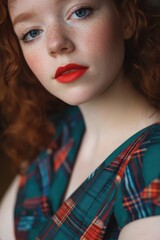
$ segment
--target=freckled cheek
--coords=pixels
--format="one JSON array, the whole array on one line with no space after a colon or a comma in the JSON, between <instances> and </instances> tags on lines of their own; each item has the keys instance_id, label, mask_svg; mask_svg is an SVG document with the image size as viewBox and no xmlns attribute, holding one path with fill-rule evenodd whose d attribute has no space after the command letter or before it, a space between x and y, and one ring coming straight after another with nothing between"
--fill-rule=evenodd
<instances>
[{"instance_id":1,"label":"freckled cheek","mask_svg":"<svg viewBox=\"0 0 160 240\"><path fill-rule=\"evenodd\" d=\"M32 71L37 77L38 78L40 77L38 76L42 74L42 71L45 65L43 61L44 57L42 57L42 56L38 54L39 55L35 54L31 53L32 54L26 54L26 55L24 54L26 61L28 65Z\"/></svg>"},{"instance_id":2,"label":"freckled cheek","mask_svg":"<svg viewBox=\"0 0 160 240\"><path fill-rule=\"evenodd\" d=\"M111 50L117 45L120 38L120 32L117 31L119 30L115 28L117 27L112 25L114 24L109 24L103 23L105 24L96 24L94 28L90 29L90 31L88 35L86 34L86 42L88 42L88 46L89 46L88 50L90 50L92 47L94 51L94 53L104 53L104 51L109 51Z\"/></svg>"}]
</instances>

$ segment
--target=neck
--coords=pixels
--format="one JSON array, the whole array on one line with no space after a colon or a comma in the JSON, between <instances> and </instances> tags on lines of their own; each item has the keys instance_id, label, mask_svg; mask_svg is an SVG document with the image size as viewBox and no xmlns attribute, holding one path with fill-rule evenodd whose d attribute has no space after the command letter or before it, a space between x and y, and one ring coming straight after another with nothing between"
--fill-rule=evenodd
<instances>
[{"instance_id":1,"label":"neck","mask_svg":"<svg viewBox=\"0 0 160 240\"><path fill-rule=\"evenodd\" d=\"M137 92L132 85L128 83L128 81L124 80L114 84L104 93L93 99L89 102L83 104L79 106L85 121L86 129L86 134L89 138L96 139L104 141L104 137L108 137L110 139L111 136L122 137L126 138L132 135L138 131L151 124L157 121L154 117L155 110L146 100L142 95Z\"/></svg>"}]
</instances>

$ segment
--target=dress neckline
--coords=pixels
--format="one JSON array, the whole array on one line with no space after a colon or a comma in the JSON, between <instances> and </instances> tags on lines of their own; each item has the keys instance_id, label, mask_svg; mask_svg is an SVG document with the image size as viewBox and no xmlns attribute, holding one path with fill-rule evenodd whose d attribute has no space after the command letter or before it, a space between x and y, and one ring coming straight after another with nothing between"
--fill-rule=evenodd
<instances>
[{"instance_id":1,"label":"dress neckline","mask_svg":"<svg viewBox=\"0 0 160 240\"><path fill-rule=\"evenodd\" d=\"M150 129L154 128L155 126L159 126L160 128L160 122L156 122L143 128L132 135L121 144L108 156L102 162L88 177L73 191L67 198L65 198L66 192L68 188L72 172L67 180L67 182L66 186L62 199L62 203L66 201L76 193L81 186L86 185L89 180L99 171L101 171L115 158L126 148L133 142L142 135ZM80 127L76 126L76 124L72 124L74 125L74 131L72 131L73 135L73 139L76 139L75 143L76 147L73 145L69 153L69 157L70 155L73 156L74 154L72 166L73 168L76 161L77 155L83 138L85 131L85 127L84 123L83 118L80 111L80 113L82 122Z\"/></svg>"}]
</instances>

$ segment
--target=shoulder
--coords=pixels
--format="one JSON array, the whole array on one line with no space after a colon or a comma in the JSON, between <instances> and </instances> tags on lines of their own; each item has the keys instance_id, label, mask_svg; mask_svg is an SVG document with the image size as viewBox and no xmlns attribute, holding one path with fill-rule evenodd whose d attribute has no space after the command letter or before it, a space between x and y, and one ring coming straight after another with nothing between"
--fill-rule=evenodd
<instances>
[{"instance_id":1,"label":"shoulder","mask_svg":"<svg viewBox=\"0 0 160 240\"><path fill-rule=\"evenodd\" d=\"M118 223L121 229L130 223L135 221L145 219L149 217L160 216L160 124L154 124L145 131L143 138L138 147L135 151L130 160L127 166L118 192L117 199L115 206L115 213Z\"/></svg>"},{"instance_id":2,"label":"shoulder","mask_svg":"<svg viewBox=\"0 0 160 240\"><path fill-rule=\"evenodd\" d=\"M76 137L76 131L78 126L78 128L80 133L83 132L84 126L84 124L82 116L78 107L71 106L67 106L65 109L57 114L53 115L55 116L50 116L49 120L54 129L51 141L49 143L44 149L42 149L28 167L22 177L23 178L22 183L20 186L20 190L24 188L22 187L31 182L32 182L31 186L37 186L37 183L40 184L43 182L41 180L47 176L52 176L54 171L53 167L53 163L55 156L59 150L69 143L71 139L75 139ZM52 180L50 177L50 181Z\"/></svg>"},{"instance_id":3,"label":"shoulder","mask_svg":"<svg viewBox=\"0 0 160 240\"><path fill-rule=\"evenodd\" d=\"M160 128L160 124L153 124L144 131L138 145L135 150L134 150L129 162L124 173L124 176L122 181L123 191L129 191L129 188L133 188L138 191L141 192L143 191L145 187L149 186L152 182L156 182L160 181Z\"/></svg>"},{"instance_id":4,"label":"shoulder","mask_svg":"<svg viewBox=\"0 0 160 240\"><path fill-rule=\"evenodd\" d=\"M15 239L14 234L14 207L15 205L17 192L19 184L19 176L17 176L12 183L4 196L0 204L0 228L1 230L0 235L0 239L13 239L11 240Z\"/></svg>"},{"instance_id":5,"label":"shoulder","mask_svg":"<svg viewBox=\"0 0 160 240\"><path fill-rule=\"evenodd\" d=\"M160 220L160 216L155 216L157 217L149 217L144 219L133 221L133 222L126 225L122 230L118 239L119 240L150 240L154 239L155 240L159 240L160 238L160 230L159 226Z\"/></svg>"},{"instance_id":6,"label":"shoulder","mask_svg":"<svg viewBox=\"0 0 160 240\"><path fill-rule=\"evenodd\" d=\"M153 204L158 207L159 203L158 204L159 199L160 179L160 150L159 152L160 146L160 124L155 124L149 128L144 135L144 138L139 147L135 152L126 169L122 183L122 187L124 196L123 201L123 205L128 209L133 207L133 208L137 214L136 219L140 218L141 215L142 219L144 217L156 214L155 207L154 209ZM158 211L160 215L160 207ZM131 207L128 206L129 202ZM151 210L151 206L153 207Z\"/></svg>"},{"instance_id":7,"label":"shoulder","mask_svg":"<svg viewBox=\"0 0 160 240\"><path fill-rule=\"evenodd\" d=\"M83 123L80 111L77 107L68 107L63 111L58 114L50 117L50 121L55 128L55 133L52 138L48 146L41 151L37 156L33 162L29 165L21 177L19 186L18 190L16 206L15 212L15 216L18 218L20 211L24 209L24 201L27 199L39 199L36 201L32 201L32 205L33 209L37 208L41 205L40 199L43 198L43 195L48 196L53 180L59 169L62 164L63 166L63 158L68 154L69 150L72 146L72 138L75 139L76 132L80 127Z\"/></svg>"},{"instance_id":8,"label":"shoulder","mask_svg":"<svg viewBox=\"0 0 160 240\"><path fill-rule=\"evenodd\" d=\"M125 183L125 178L129 177L131 182L133 180L136 180L138 184L138 182L142 183L143 181L143 186L147 186L148 185L154 180L160 177L160 153L159 148L160 150L160 124L153 124L144 131L143 138L139 145L139 146L135 151L127 167L124 175L124 179L123 183Z\"/></svg>"},{"instance_id":9,"label":"shoulder","mask_svg":"<svg viewBox=\"0 0 160 240\"><path fill-rule=\"evenodd\" d=\"M136 177L138 173L143 177L147 184L157 176L159 176L160 172L160 150L159 152L160 146L160 124L154 124L152 125L146 129L142 135L142 139L139 144L138 148L135 150L129 163L127 167L128 168L125 173L126 176L127 172L128 171L129 171Z\"/></svg>"}]
</instances>

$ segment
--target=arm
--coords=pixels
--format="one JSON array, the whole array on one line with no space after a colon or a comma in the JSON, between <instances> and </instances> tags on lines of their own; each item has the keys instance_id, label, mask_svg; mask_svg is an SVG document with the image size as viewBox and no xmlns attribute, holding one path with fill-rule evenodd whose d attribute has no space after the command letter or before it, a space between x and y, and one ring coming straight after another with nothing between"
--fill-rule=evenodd
<instances>
[{"instance_id":1,"label":"arm","mask_svg":"<svg viewBox=\"0 0 160 240\"><path fill-rule=\"evenodd\" d=\"M19 182L19 176L17 176L14 180L13 182L4 196L1 202L0 203L0 240L6 240L10 239L11 240L15 240L14 231L14 219L13 219L15 200L16 202L16 196L18 188Z\"/></svg>"},{"instance_id":2,"label":"arm","mask_svg":"<svg viewBox=\"0 0 160 240\"><path fill-rule=\"evenodd\" d=\"M126 225L122 230L118 239L119 240L154 240L160 240L160 216L153 216L155 217L150 217L134 221Z\"/></svg>"}]
</instances>

